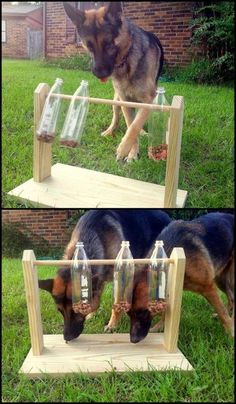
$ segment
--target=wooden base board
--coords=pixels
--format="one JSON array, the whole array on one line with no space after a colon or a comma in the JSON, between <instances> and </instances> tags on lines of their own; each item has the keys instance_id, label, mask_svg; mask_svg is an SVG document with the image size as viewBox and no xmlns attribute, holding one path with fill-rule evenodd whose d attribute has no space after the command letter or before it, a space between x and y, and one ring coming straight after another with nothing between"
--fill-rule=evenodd
<instances>
[{"instance_id":1,"label":"wooden base board","mask_svg":"<svg viewBox=\"0 0 236 404\"><path fill-rule=\"evenodd\" d=\"M163 342L163 333L157 334L149 334L144 340L137 344L130 343L129 334L83 334L77 339L66 344L62 335L44 335L44 348L41 356L33 356L30 350L19 372L25 374L31 378L43 377L45 374L57 377L80 372L92 374L98 374L113 370L120 372L131 370L134 371L147 371L156 370L160 371L173 370L179 370L190 371L194 369L179 349L176 353L168 353L164 347Z\"/></svg>"},{"instance_id":2,"label":"wooden base board","mask_svg":"<svg viewBox=\"0 0 236 404\"><path fill-rule=\"evenodd\" d=\"M165 187L163 186L123 177L58 163L52 166L51 176L47 178L42 182L38 183L31 179L17 187L8 193L22 200L32 202L38 206L60 208L96 208L100 207L123 208L164 208L164 195ZM177 207L180 208L184 207L187 196L187 191L178 190L177 195Z\"/></svg>"}]
</instances>

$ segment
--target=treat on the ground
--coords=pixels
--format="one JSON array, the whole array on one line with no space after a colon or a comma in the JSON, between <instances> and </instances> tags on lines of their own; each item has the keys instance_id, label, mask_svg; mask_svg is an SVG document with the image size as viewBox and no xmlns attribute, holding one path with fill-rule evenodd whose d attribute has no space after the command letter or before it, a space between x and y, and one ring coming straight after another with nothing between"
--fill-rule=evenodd
<instances>
[{"instance_id":1,"label":"treat on the ground","mask_svg":"<svg viewBox=\"0 0 236 404\"><path fill-rule=\"evenodd\" d=\"M150 159L157 160L166 160L167 158L167 148L168 148L167 144L161 144L157 146L149 146L148 151L148 156Z\"/></svg>"}]
</instances>

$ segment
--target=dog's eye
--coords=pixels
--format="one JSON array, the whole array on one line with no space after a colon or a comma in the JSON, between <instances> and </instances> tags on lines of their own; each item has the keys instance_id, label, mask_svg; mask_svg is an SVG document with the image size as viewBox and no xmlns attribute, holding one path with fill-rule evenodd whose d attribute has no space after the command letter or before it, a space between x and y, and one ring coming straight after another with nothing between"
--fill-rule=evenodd
<instances>
[{"instance_id":1,"label":"dog's eye","mask_svg":"<svg viewBox=\"0 0 236 404\"><path fill-rule=\"evenodd\" d=\"M89 41L87 43L87 48L91 51L95 50L94 49L93 43Z\"/></svg>"},{"instance_id":2,"label":"dog's eye","mask_svg":"<svg viewBox=\"0 0 236 404\"><path fill-rule=\"evenodd\" d=\"M113 44L108 42L105 42L103 46L104 46L104 50L107 51L107 50L111 50L113 46Z\"/></svg>"}]
</instances>

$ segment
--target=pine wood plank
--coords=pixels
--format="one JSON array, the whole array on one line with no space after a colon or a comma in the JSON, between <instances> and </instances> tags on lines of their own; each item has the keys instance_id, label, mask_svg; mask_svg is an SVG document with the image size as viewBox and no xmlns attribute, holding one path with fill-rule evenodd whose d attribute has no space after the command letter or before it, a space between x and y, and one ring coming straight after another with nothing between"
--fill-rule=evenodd
<instances>
[{"instance_id":1,"label":"pine wood plank","mask_svg":"<svg viewBox=\"0 0 236 404\"><path fill-rule=\"evenodd\" d=\"M37 274L37 270L33 264L36 259L35 255L33 250L25 250L23 254L22 262L24 279L25 288L27 304L27 308L29 321L30 337L31 337L32 353L35 355L40 355L43 349L43 335L41 315L39 293L38 281Z\"/></svg>"},{"instance_id":2,"label":"pine wood plank","mask_svg":"<svg viewBox=\"0 0 236 404\"><path fill-rule=\"evenodd\" d=\"M163 342L163 334L149 334L144 340L137 344L131 344L129 340L129 334L82 334L79 338L66 344L65 343L62 335L44 335L44 348L41 356L32 356L32 349L28 354L19 372L24 373L31 378L43 377L45 373L55 377L62 376L76 372L83 372L93 374L97 374L109 371L113 369L119 372L130 370L141 371L146 371L155 369L161 371L174 369L177 370L193 370L191 365L179 349L174 353L168 353L164 347Z\"/></svg>"},{"instance_id":3,"label":"pine wood plank","mask_svg":"<svg viewBox=\"0 0 236 404\"><path fill-rule=\"evenodd\" d=\"M164 199L165 187L160 185L95 171L73 166L57 163L52 168L52 175L43 180L41 183L34 182L32 178L9 192L9 195L13 195L26 201L29 201L39 206L62 208L84 208L107 207L117 208L121 207L140 208L164 208ZM177 207L183 207L185 203L188 191L178 190L177 197Z\"/></svg>"}]
</instances>

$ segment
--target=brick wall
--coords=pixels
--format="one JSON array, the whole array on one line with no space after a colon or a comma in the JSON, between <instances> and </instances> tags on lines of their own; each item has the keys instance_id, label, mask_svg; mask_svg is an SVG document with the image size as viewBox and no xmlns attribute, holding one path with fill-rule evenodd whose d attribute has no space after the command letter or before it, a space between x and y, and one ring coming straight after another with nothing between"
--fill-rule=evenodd
<instances>
[{"instance_id":1,"label":"brick wall","mask_svg":"<svg viewBox=\"0 0 236 404\"><path fill-rule=\"evenodd\" d=\"M150 31L156 34L160 40L164 49L165 59L170 65L187 65L191 60L191 55L188 50L190 44L191 32L189 27L189 23L193 14L193 2L161 2L138 2L138 8L137 6L137 2L124 2L124 10L126 17L130 18L132 21L145 30Z\"/></svg>"},{"instance_id":2,"label":"brick wall","mask_svg":"<svg viewBox=\"0 0 236 404\"><path fill-rule=\"evenodd\" d=\"M6 57L19 58L28 58L27 45L27 30L28 26L24 18L10 17L3 17L6 22L6 42L2 42L2 56Z\"/></svg>"},{"instance_id":3,"label":"brick wall","mask_svg":"<svg viewBox=\"0 0 236 404\"><path fill-rule=\"evenodd\" d=\"M75 211L66 209L50 210L39 209L15 210L2 210L2 219L3 223L16 223L23 234L27 235L31 234L34 243L42 243L42 238L49 243L50 247L64 247L70 239L71 233L75 224L71 224L70 220L73 214L79 218L80 214L77 215Z\"/></svg>"},{"instance_id":4,"label":"brick wall","mask_svg":"<svg viewBox=\"0 0 236 404\"><path fill-rule=\"evenodd\" d=\"M166 62L170 65L187 65L191 60L191 55L189 51L191 32L189 26L189 22L192 17L194 2L123 2L125 15L138 25L144 29L151 31L157 35L161 41L164 48ZM46 57L51 58L63 57L83 52L83 48L75 42L76 35L74 26L66 16L63 7L62 2L46 2L46 12L47 20L46 24L47 44Z\"/></svg>"},{"instance_id":5,"label":"brick wall","mask_svg":"<svg viewBox=\"0 0 236 404\"><path fill-rule=\"evenodd\" d=\"M42 30L42 8L37 10L33 11L27 16L18 17L14 16L2 16L2 19L6 21L6 42L2 42L2 56L12 58L23 59L28 58L27 41L27 32L30 28L30 30L38 31Z\"/></svg>"}]
</instances>

